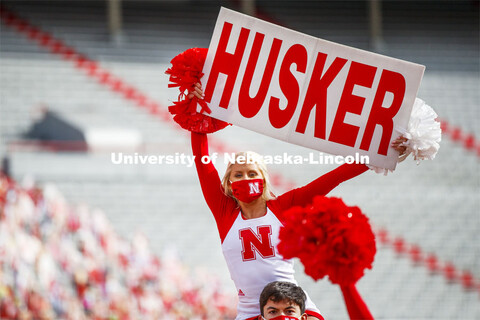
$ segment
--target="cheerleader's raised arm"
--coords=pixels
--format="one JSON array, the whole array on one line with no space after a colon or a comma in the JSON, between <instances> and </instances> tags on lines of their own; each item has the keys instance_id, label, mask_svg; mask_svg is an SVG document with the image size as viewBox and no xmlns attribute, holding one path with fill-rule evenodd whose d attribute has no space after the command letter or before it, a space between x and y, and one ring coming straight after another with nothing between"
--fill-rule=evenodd
<instances>
[{"instance_id":1,"label":"cheerleader's raised arm","mask_svg":"<svg viewBox=\"0 0 480 320\"><path fill-rule=\"evenodd\" d=\"M337 168L321 176L308 184L304 186L287 192L276 199L281 207L285 209L294 206L305 206L311 204L314 197L320 195L326 195L341 183L357 176L368 170L367 166L363 164L343 164Z\"/></svg>"},{"instance_id":2,"label":"cheerleader's raised arm","mask_svg":"<svg viewBox=\"0 0 480 320\"><path fill-rule=\"evenodd\" d=\"M195 164L201 187L203 195L207 204L215 219L222 241L225 235L226 228L225 224L228 224L231 219L231 215L229 215L237 206L235 200L225 194L222 184L217 171L212 161L204 163L202 162L202 158L206 159L209 158L208 144L207 135L203 133L199 133L191 132L191 141L193 154L195 157Z\"/></svg>"}]
</instances>

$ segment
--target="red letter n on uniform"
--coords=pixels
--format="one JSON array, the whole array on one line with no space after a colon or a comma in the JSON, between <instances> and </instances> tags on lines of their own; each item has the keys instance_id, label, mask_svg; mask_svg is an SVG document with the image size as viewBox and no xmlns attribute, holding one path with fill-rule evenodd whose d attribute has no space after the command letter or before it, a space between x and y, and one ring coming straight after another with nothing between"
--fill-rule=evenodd
<instances>
[{"instance_id":1,"label":"red letter n on uniform","mask_svg":"<svg viewBox=\"0 0 480 320\"><path fill-rule=\"evenodd\" d=\"M247 228L239 230L239 237L242 243L243 250L242 255L243 261L248 261L256 259L256 251L261 255L263 259L270 258L275 256L275 252L271 242L272 229L270 225L265 226L258 226L256 234L251 228Z\"/></svg>"}]
</instances>

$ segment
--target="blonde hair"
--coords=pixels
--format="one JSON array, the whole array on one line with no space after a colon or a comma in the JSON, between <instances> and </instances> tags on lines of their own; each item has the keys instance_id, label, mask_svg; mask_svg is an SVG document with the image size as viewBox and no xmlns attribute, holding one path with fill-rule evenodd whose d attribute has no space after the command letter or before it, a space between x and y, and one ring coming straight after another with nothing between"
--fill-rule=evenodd
<instances>
[{"instance_id":1,"label":"blonde hair","mask_svg":"<svg viewBox=\"0 0 480 320\"><path fill-rule=\"evenodd\" d=\"M272 189L266 165L264 164L263 157L256 153L252 151L245 151L243 152L239 152L235 154L234 161L229 163L225 173L222 180L222 186L225 194L230 197L234 198L236 200L232 193L230 186L230 173L231 175L233 165L237 163L251 163L255 164L262 175L264 182L264 187L262 197L265 201L276 199L272 192Z\"/></svg>"}]
</instances>

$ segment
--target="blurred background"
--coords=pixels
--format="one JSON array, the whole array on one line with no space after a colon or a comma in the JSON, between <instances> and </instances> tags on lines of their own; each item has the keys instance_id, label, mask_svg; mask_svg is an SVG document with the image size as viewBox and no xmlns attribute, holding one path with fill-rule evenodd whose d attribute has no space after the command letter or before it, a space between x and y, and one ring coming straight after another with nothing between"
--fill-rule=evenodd
<instances>
[{"instance_id":1,"label":"blurred background","mask_svg":"<svg viewBox=\"0 0 480 320\"><path fill-rule=\"evenodd\" d=\"M191 47L207 47L221 5L320 38L425 65L426 69L418 96L434 108L442 122L443 133L440 151L435 159L417 164L411 157L398 165L396 171L385 176L369 171L335 189L330 195L341 196L347 204L360 206L376 230L378 250L373 268L356 285L373 314L377 319L480 319L480 143L479 1L288 1L242 0L221 1L173 0L22 1L2 0L1 5L0 44L0 153L3 173L0 182L0 319L234 319L237 295L223 258L215 222L203 199L194 167L176 164L116 165L111 153L129 155L191 155L189 134L174 123L166 108L178 97L178 89L167 89L168 78L164 73L173 57ZM210 136L211 152L253 150L262 154L309 154L311 150L281 142L240 128L230 127ZM300 263L296 263L297 278L328 320L348 318L339 288L325 279L315 282L306 276ZM306 183L334 168L332 165L271 165L270 170L276 194ZM216 166L221 176L226 168L221 160Z\"/></svg>"}]
</instances>

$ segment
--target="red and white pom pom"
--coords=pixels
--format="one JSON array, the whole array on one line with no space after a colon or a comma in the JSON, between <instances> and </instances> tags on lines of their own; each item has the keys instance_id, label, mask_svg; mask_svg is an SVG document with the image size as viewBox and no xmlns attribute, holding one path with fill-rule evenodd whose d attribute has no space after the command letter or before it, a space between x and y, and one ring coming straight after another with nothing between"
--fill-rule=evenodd
<instances>
[{"instance_id":1,"label":"red and white pom pom","mask_svg":"<svg viewBox=\"0 0 480 320\"><path fill-rule=\"evenodd\" d=\"M170 75L169 81L171 82L167 87L179 87L180 93L177 101L174 101L172 106L169 106L169 112L174 115L174 121L178 123L181 127L187 130L199 133L213 133L226 127L229 123L210 117L202 112L212 113L205 101L196 97L191 98L187 98L188 93L194 90L196 83L200 83L200 80L203 75L202 71L208 50L204 48L191 48L173 58L171 62L172 66L165 73ZM197 113L197 104L201 105L201 111Z\"/></svg>"},{"instance_id":2,"label":"red and white pom pom","mask_svg":"<svg viewBox=\"0 0 480 320\"><path fill-rule=\"evenodd\" d=\"M358 207L349 207L340 198L316 196L312 205L304 208L294 207L284 213L285 220L284 225L280 230L278 250L286 259L298 257L305 268L305 272L315 280L328 276L331 282L343 286L353 285L364 275L364 269L371 269L376 251L375 237L367 217L362 213Z\"/></svg>"}]
</instances>

